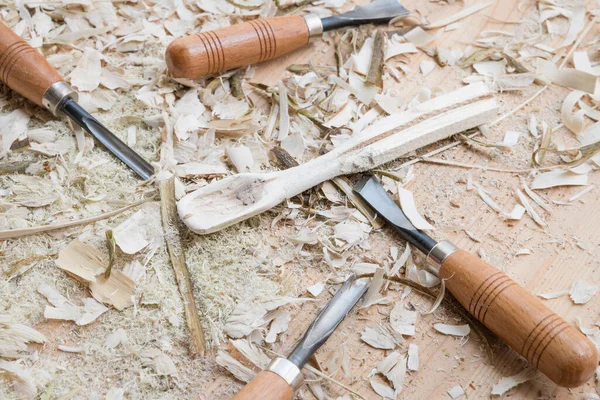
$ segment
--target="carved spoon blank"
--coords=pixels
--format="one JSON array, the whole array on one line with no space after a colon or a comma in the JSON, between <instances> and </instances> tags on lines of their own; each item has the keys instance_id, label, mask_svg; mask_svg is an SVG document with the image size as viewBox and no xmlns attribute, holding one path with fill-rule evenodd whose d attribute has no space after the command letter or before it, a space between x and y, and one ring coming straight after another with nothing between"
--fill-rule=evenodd
<instances>
[{"instance_id":1,"label":"carved spoon blank","mask_svg":"<svg viewBox=\"0 0 600 400\"><path fill-rule=\"evenodd\" d=\"M360 133L341 146L324 155L296 167L281 171L261 173L242 173L212 183L185 196L178 204L178 213L186 225L193 231L200 234L208 234L232 225L272 208L287 199L291 198L308 189L337 176L366 171L393 160L417 149L487 122L497 113L497 103L485 83L477 83L440 96L421 104L409 111L386 117Z\"/></svg>"}]
</instances>

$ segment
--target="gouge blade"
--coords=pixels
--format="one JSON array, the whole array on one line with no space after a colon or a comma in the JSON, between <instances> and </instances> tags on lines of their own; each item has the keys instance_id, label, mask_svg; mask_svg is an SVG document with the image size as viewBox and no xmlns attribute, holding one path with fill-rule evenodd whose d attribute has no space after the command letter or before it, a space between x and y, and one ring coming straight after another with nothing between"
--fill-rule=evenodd
<instances>
[{"instance_id":1,"label":"gouge blade","mask_svg":"<svg viewBox=\"0 0 600 400\"><path fill-rule=\"evenodd\" d=\"M409 15L410 11L403 7L398 0L376 0L364 6L355 8L354 10L338 15L322 19L323 30L327 31L347 26L358 25L372 23L384 23L389 21L394 18L405 15Z\"/></svg>"},{"instance_id":2,"label":"gouge blade","mask_svg":"<svg viewBox=\"0 0 600 400\"><path fill-rule=\"evenodd\" d=\"M64 113L81 127L95 138L112 153L142 178L147 181L154 173L154 167L144 159L131 148L128 146L97 120L83 109L79 104L72 99L66 99L60 106Z\"/></svg>"},{"instance_id":3,"label":"gouge blade","mask_svg":"<svg viewBox=\"0 0 600 400\"><path fill-rule=\"evenodd\" d=\"M367 290L370 284L370 279L365 278L357 279L352 275L337 292L327 305L320 313L310 326L300 342L287 359L295 364L298 368L302 368L308 360L316 351L331 335Z\"/></svg>"}]
</instances>

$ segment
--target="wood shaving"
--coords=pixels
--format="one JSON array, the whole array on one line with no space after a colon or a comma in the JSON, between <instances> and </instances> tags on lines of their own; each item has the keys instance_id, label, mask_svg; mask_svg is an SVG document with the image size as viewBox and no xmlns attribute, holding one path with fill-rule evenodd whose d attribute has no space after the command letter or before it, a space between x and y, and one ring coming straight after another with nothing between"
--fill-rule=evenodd
<instances>
[{"instance_id":1,"label":"wood shaving","mask_svg":"<svg viewBox=\"0 0 600 400\"><path fill-rule=\"evenodd\" d=\"M442 334L455 336L462 337L469 335L470 331L470 325L451 325L438 323L434 325L434 329Z\"/></svg>"},{"instance_id":2,"label":"wood shaving","mask_svg":"<svg viewBox=\"0 0 600 400\"><path fill-rule=\"evenodd\" d=\"M390 313L390 325L398 334L408 336L414 336L416 331L416 325L418 312L414 311L407 310L401 302L397 302L394 307Z\"/></svg>"},{"instance_id":3,"label":"wood shaving","mask_svg":"<svg viewBox=\"0 0 600 400\"><path fill-rule=\"evenodd\" d=\"M456 22L467 17L484 9L492 5L492 2L482 2L465 8L457 13L453 14L453 15L434 22L427 25L428 29L440 28Z\"/></svg>"},{"instance_id":4,"label":"wood shaving","mask_svg":"<svg viewBox=\"0 0 600 400\"><path fill-rule=\"evenodd\" d=\"M134 254L147 247L151 251L162 243L162 230L160 227L160 210L158 202L153 202L145 205L138 211L122 223L113 229L113 233L115 241L122 251L128 254Z\"/></svg>"},{"instance_id":5,"label":"wood shaving","mask_svg":"<svg viewBox=\"0 0 600 400\"><path fill-rule=\"evenodd\" d=\"M542 173L536 176L531 184L531 188L535 190L538 189L545 189L560 186L579 186L588 184L588 174L575 174L569 171L559 170Z\"/></svg>"},{"instance_id":6,"label":"wood shaving","mask_svg":"<svg viewBox=\"0 0 600 400\"><path fill-rule=\"evenodd\" d=\"M409 191L403 188L398 188L398 194L400 203L402 210L407 217L410 221L417 229L422 230L434 230L435 228L430 224L421 216L417 210L412 192Z\"/></svg>"},{"instance_id":7,"label":"wood shaving","mask_svg":"<svg viewBox=\"0 0 600 400\"><path fill-rule=\"evenodd\" d=\"M574 304L584 304L590 301L598 291L599 287L591 284L584 280L579 280L574 282L569 292L569 295Z\"/></svg>"},{"instance_id":8,"label":"wood shaving","mask_svg":"<svg viewBox=\"0 0 600 400\"><path fill-rule=\"evenodd\" d=\"M407 366L408 370L413 371L418 371L419 369L419 352L418 354L419 349L418 345L411 343L410 342L408 350Z\"/></svg>"},{"instance_id":9,"label":"wood shaving","mask_svg":"<svg viewBox=\"0 0 600 400\"><path fill-rule=\"evenodd\" d=\"M465 393L464 389L460 386L455 386L453 387L447 391L448 395L453 399L456 399L461 397L465 395Z\"/></svg>"},{"instance_id":10,"label":"wood shaving","mask_svg":"<svg viewBox=\"0 0 600 400\"><path fill-rule=\"evenodd\" d=\"M516 375L502 378L494 385L491 393L492 395L501 396L513 388L519 385L535 378L539 374L534 368L528 367Z\"/></svg>"},{"instance_id":11,"label":"wood shaving","mask_svg":"<svg viewBox=\"0 0 600 400\"><path fill-rule=\"evenodd\" d=\"M554 63L542 59L538 59L538 73L544 76L549 82L565 87L591 94L595 94L596 84L596 77L591 74L573 69L558 69Z\"/></svg>"},{"instance_id":12,"label":"wood shaving","mask_svg":"<svg viewBox=\"0 0 600 400\"><path fill-rule=\"evenodd\" d=\"M389 330L381 326L374 326L372 327L367 327L361 334L361 338L364 342L373 347L379 349L394 349L397 345L396 341L389 331Z\"/></svg>"}]
</instances>

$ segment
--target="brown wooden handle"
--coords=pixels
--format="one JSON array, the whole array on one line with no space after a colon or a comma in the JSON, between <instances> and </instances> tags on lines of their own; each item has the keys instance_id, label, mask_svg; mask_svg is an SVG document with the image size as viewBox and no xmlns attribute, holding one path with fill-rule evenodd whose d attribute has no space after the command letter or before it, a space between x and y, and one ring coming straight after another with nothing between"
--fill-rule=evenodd
<instances>
[{"instance_id":1,"label":"brown wooden handle","mask_svg":"<svg viewBox=\"0 0 600 400\"><path fill-rule=\"evenodd\" d=\"M446 287L468 311L500 338L558 385L566 387L577 387L588 381L593 375L598 364L598 354L594 344L575 328L560 317L546 306L537 298L525 290L506 275L477 257L463 250L459 250L447 257L440 270L440 278L446 279Z\"/></svg>"},{"instance_id":2,"label":"brown wooden handle","mask_svg":"<svg viewBox=\"0 0 600 400\"><path fill-rule=\"evenodd\" d=\"M270 371L262 371L249 383L231 399L234 400L291 400L293 397L293 392L291 387L285 380L275 373Z\"/></svg>"},{"instance_id":3,"label":"brown wooden handle","mask_svg":"<svg viewBox=\"0 0 600 400\"><path fill-rule=\"evenodd\" d=\"M47 89L55 83L64 80L61 76L47 61L42 55L0 21L0 80L12 89L36 104L42 107L42 99Z\"/></svg>"},{"instance_id":4,"label":"brown wooden handle","mask_svg":"<svg viewBox=\"0 0 600 400\"><path fill-rule=\"evenodd\" d=\"M309 30L304 18L300 16L284 16L264 19L259 19L177 39L171 43L166 52L166 61L169 69L175 77L193 79L206 75L224 71L231 69L272 59L306 45L309 39Z\"/></svg>"}]
</instances>

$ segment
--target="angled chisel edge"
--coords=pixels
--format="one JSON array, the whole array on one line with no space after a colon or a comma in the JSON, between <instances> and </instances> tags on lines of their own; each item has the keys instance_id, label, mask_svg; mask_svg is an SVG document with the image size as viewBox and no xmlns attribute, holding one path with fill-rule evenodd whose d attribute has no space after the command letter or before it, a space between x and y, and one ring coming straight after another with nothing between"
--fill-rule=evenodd
<instances>
[{"instance_id":1,"label":"angled chisel edge","mask_svg":"<svg viewBox=\"0 0 600 400\"><path fill-rule=\"evenodd\" d=\"M255 377L250 383L234 396L232 400L291 400L294 392L304 382L301 370L310 358L327 340L367 290L370 284L370 278L355 279L353 274L342 286L309 327L304 336L292 352L288 358L275 358L266 369Z\"/></svg>"},{"instance_id":2,"label":"angled chisel edge","mask_svg":"<svg viewBox=\"0 0 600 400\"><path fill-rule=\"evenodd\" d=\"M573 326L565 321L506 275L469 252L459 249L447 240L437 242L413 225L375 177L366 177L355 186L355 191L373 208L375 212L393 226L398 233L426 255L430 270L445 280L446 287L469 312L506 343L557 384L566 387L576 387L582 385L592 377L598 364L598 355L594 344Z\"/></svg>"}]
</instances>

